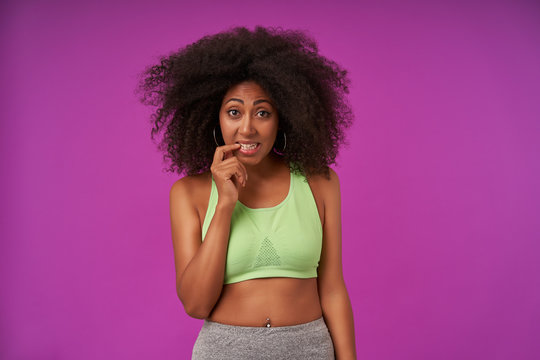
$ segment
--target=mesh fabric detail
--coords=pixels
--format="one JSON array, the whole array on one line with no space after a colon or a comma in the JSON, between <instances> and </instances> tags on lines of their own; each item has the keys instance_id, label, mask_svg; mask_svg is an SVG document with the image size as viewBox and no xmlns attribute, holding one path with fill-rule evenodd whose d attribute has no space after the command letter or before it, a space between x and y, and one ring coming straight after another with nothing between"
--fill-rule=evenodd
<instances>
[{"instance_id":1,"label":"mesh fabric detail","mask_svg":"<svg viewBox=\"0 0 540 360\"><path fill-rule=\"evenodd\" d=\"M262 242L259 250L258 255L253 266L254 268L263 266L276 265L281 265L280 257L277 252L267 235Z\"/></svg>"}]
</instances>

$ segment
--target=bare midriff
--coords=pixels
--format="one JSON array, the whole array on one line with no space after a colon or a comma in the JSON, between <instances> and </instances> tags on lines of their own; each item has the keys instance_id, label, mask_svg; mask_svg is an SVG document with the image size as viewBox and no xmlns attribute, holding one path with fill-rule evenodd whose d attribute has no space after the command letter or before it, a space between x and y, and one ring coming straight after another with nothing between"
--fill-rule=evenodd
<instances>
[{"instance_id":1,"label":"bare midriff","mask_svg":"<svg viewBox=\"0 0 540 360\"><path fill-rule=\"evenodd\" d=\"M220 298L207 319L216 322L230 325L260 327L265 326L269 317L271 327L287 326L305 323L318 319L323 315L319 299L317 285L317 278L300 279L296 278L275 277L253 279L224 285Z\"/></svg>"}]
</instances>

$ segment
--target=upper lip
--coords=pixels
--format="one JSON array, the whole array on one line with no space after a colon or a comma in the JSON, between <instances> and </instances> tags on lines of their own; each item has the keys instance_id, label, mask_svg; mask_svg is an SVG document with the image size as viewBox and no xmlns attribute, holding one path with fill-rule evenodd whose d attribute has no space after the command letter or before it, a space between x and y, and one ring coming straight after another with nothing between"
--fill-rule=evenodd
<instances>
[{"instance_id":1,"label":"upper lip","mask_svg":"<svg viewBox=\"0 0 540 360\"><path fill-rule=\"evenodd\" d=\"M253 141L242 140L238 140L237 142L236 140L236 143L245 144L257 144L257 142Z\"/></svg>"}]
</instances>

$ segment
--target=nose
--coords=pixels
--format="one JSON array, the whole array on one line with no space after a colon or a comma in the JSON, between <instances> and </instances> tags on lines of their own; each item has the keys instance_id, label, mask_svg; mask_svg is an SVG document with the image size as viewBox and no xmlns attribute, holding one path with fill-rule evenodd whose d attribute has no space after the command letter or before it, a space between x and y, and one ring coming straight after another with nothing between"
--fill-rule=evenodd
<instances>
[{"instance_id":1,"label":"nose","mask_svg":"<svg viewBox=\"0 0 540 360\"><path fill-rule=\"evenodd\" d=\"M238 131L240 135L245 136L253 135L256 131L254 127L253 118L248 114L246 114L242 119L240 126Z\"/></svg>"}]
</instances>

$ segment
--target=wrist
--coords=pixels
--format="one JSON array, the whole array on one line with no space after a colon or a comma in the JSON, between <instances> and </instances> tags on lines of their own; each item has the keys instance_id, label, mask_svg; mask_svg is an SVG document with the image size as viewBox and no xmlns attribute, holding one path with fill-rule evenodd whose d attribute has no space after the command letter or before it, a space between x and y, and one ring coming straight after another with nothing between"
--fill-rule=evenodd
<instances>
[{"instance_id":1,"label":"wrist","mask_svg":"<svg viewBox=\"0 0 540 360\"><path fill-rule=\"evenodd\" d=\"M234 210L236 203L228 202L220 202L218 199L218 202L216 206L216 211L230 213L232 214L233 210Z\"/></svg>"}]
</instances>

